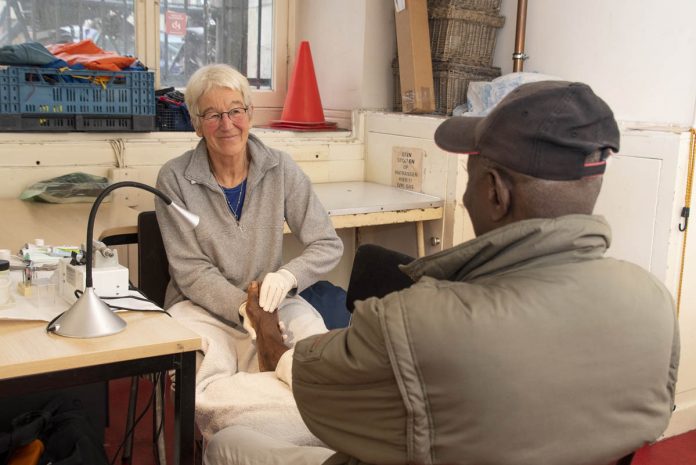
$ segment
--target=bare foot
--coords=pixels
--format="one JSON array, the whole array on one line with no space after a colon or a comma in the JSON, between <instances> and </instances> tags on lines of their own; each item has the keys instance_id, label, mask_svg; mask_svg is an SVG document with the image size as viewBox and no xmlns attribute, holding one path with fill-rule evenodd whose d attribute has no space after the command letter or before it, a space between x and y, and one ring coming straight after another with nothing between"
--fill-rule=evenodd
<instances>
[{"instance_id":1,"label":"bare foot","mask_svg":"<svg viewBox=\"0 0 696 465\"><path fill-rule=\"evenodd\" d=\"M256 344L257 348L259 367L259 371L274 371L281 356L288 349L283 342L283 336L279 326L278 312L267 313L259 304L259 283L253 280L249 285L247 291L247 301L246 312L249 319L257 334Z\"/></svg>"}]
</instances>

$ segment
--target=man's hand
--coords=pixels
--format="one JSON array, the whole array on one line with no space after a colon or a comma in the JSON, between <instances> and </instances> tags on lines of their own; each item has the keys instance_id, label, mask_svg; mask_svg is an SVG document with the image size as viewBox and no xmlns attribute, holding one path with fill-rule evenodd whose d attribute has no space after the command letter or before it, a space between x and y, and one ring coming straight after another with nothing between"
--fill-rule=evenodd
<instances>
[{"instance_id":1,"label":"man's hand","mask_svg":"<svg viewBox=\"0 0 696 465\"><path fill-rule=\"evenodd\" d=\"M259 286L256 281L252 281L247 290L248 295L246 307L246 314L253 327L256 332L256 343L259 366L259 371L274 371L281 356L288 350L283 341L283 335L278 318L277 312L270 313L265 311L259 304Z\"/></svg>"},{"instance_id":2,"label":"man's hand","mask_svg":"<svg viewBox=\"0 0 696 465\"><path fill-rule=\"evenodd\" d=\"M272 312L277 309L281 302L287 295L290 290L297 286L297 282L295 276L290 272L284 269L281 269L274 273L268 273L265 277L261 286L260 297L259 301L262 308L268 312Z\"/></svg>"}]
</instances>

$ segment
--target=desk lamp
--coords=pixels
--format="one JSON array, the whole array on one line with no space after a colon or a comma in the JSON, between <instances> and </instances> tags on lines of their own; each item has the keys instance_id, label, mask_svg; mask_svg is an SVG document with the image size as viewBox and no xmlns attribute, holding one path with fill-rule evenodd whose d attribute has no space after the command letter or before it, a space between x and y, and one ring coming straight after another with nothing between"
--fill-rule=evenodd
<instances>
[{"instance_id":1,"label":"desk lamp","mask_svg":"<svg viewBox=\"0 0 696 465\"><path fill-rule=\"evenodd\" d=\"M49 327L58 335L77 338L88 338L106 336L120 332L125 328L126 322L113 311L95 292L93 288L92 270L93 264L93 232L95 219L98 208L105 197L114 190L123 187L134 187L149 191L162 199L168 207L174 210L182 217L184 225L194 228L198 225L199 217L173 202L170 198L157 189L142 183L127 181L115 183L104 189L96 199L91 209L87 227L86 262L85 290L78 300Z\"/></svg>"}]
</instances>

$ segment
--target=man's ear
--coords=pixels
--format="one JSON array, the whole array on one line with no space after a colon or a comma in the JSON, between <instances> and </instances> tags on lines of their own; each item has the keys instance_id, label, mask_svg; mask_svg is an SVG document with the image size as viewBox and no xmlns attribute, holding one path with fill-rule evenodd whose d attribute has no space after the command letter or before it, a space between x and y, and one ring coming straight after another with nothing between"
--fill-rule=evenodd
<instances>
[{"instance_id":1,"label":"man's ear","mask_svg":"<svg viewBox=\"0 0 696 465\"><path fill-rule=\"evenodd\" d=\"M487 173L488 191L488 198L491 209L490 217L493 222L503 222L510 212L511 208L511 187L500 171L492 167Z\"/></svg>"}]
</instances>

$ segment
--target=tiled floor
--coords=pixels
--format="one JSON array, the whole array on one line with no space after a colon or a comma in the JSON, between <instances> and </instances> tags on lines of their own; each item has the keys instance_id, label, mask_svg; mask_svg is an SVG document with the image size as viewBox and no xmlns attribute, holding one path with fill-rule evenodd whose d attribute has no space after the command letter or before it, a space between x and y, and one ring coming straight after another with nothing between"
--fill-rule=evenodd
<instances>
[{"instance_id":1,"label":"tiled floor","mask_svg":"<svg viewBox=\"0 0 696 465\"><path fill-rule=\"evenodd\" d=\"M666 439L645 447L639 450L633 460L632 465L696 465L696 430L688 433Z\"/></svg>"},{"instance_id":2,"label":"tiled floor","mask_svg":"<svg viewBox=\"0 0 696 465\"><path fill-rule=\"evenodd\" d=\"M667 439L639 450L634 459L632 465L696 465L696 430L689 433ZM106 432L106 449L110 462L123 438L130 383L130 378L110 382L110 426ZM131 463L133 465L156 465L152 442L152 414L147 412L137 427ZM168 447L167 464L173 463L171 449L173 442L173 414L170 399L166 399L169 403L166 415L165 437ZM138 414L142 411L147 404L152 390L149 381L141 378L139 391ZM120 463L120 458L112 463Z\"/></svg>"},{"instance_id":3,"label":"tiled floor","mask_svg":"<svg viewBox=\"0 0 696 465\"><path fill-rule=\"evenodd\" d=\"M105 447L110 463L121 464L122 450L116 460L112 460L124 438L131 378L124 378L110 382L109 391L110 402L109 423L105 436ZM156 465L152 438L153 434L153 418L150 408L136 427L130 464L135 465ZM165 415L165 440L168 447L167 454L167 464L174 463L172 453L174 421L173 410L170 399L166 399L168 403ZM143 412L148 405L152 392L152 384L147 378L141 378L139 383L138 402L136 413L136 417Z\"/></svg>"}]
</instances>

